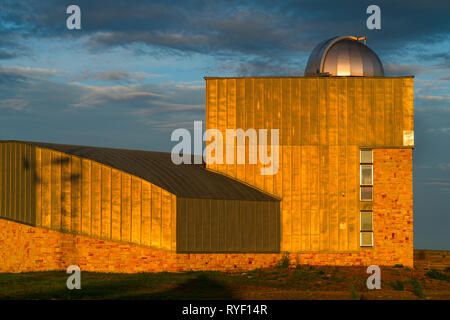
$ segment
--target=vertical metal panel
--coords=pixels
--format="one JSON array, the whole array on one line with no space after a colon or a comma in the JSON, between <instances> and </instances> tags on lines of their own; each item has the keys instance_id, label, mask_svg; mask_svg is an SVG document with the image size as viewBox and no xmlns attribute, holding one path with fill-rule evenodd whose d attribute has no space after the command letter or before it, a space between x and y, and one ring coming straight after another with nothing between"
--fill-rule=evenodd
<instances>
[{"instance_id":1,"label":"vertical metal panel","mask_svg":"<svg viewBox=\"0 0 450 320\"><path fill-rule=\"evenodd\" d=\"M47 228L51 228L51 169L52 165L51 160L51 151L44 149L42 149L42 226Z\"/></svg>"},{"instance_id":2,"label":"vertical metal panel","mask_svg":"<svg viewBox=\"0 0 450 320\"><path fill-rule=\"evenodd\" d=\"M283 146L280 148L282 151L282 166L279 168L282 172L282 192L283 196L282 209L282 218L284 230L284 234L282 246L282 251L290 251L291 243L290 239L292 230L291 225L292 221L291 212L292 204L291 191L292 167L291 169L292 162L292 158L291 147L287 146Z\"/></svg>"},{"instance_id":3,"label":"vertical metal panel","mask_svg":"<svg viewBox=\"0 0 450 320\"><path fill-rule=\"evenodd\" d=\"M267 135L267 141L266 145L267 147L266 151L268 155L272 155L273 151L271 147L271 130L274 129L281 129L275 126L276 120L280 113L278 109L280 109L273 104L273 97L276 92L280 90L280 86L281 80L264 79L264 104L265 126L268 130ZM264 183L263 190L268 190L266 191L273 194L274 184L274 179L273 175L266 175L263 177ZM278 135L282 134L280 130ZM259 142L261 147L261 140L260 142ZM265 164L264 167L268 167Z\"/></svg>"},{"instance_id":4,"label":"vertical metal panel","mask_svg":"<svg viewBox=\"0 0 450 320\"><path fill-rule=\"evenodd\" d=\"M134 243L140 243L141 239L141 227L142 223L141 218L142 200L141 195L142 197L142 184L140 179L132 177L131 182L132 207L131 208L131 241Z\"/></svg>"},{"instance_id":5,"label":"vertical metal panel","mask_svg":"<svg viewBox=\"0 0 450 320\"><path fill-rule=\"evenodd\" d=\"M218 203L216 208L217 210L216 214L218 218L217 222L218 226L218 250L221 251L225 249L226 247L226 227L224 222L226 214L224 211L225 211L224 204L223 200L215 200L214 202Z\"/></svg>"},{"instance_id":6,"label":"vertical metal panel","mask_svg":"<svg viewBox=\"0 0 450 320\"><path fill-rule=\"evenodd\" d=\"M35 202L36 222L36 226L41 227L42 225L42 183L43 179L42 174L42 148L33 148L35 151L35 162L33 178L34 178L33 182L35 186Z\"/></svg>"},{"instance_id":7,"label":"vertical metal panel","mask_svg":"<svg viewBox=\"0 0 450 320\"><path fill-rule=\"evenodd\" d=\"M93 236L100 237L101 235L102 220L101 211L101 196L102 190L101 169L101 165L92 161L91 168L91 180L92 178L91 187L91 232Z\"/></svg>"},{"instance_id":8,"label":"vertical metal panel","mask_svg":"<svg viewBox=\"0 0 450 320\"><path fill-rule=\"evenodd\" d=\"M105 166L101 166L101 178L102 182L101 185L101 234L102 238L109 239L111 238L111 169ZM140 244L140 241L136 242Z\"/></svg>"},{"instance_id":9,"label":"vertical metal panel","mask_svg":"<svg viewBox=\"0 0 450 320\"><path fill-rule=\"evenodd\" d=\"M395 138L395 142L398 146L403 144L403 105L402 107L403 99L402 84L401 79L393 79L394 91L394 109L395 131L396 131Z\"/></svg>"},{"instance_id":10,"label":"vertical metal panel","mask_svg":"<svg viewBox=\"0 0 450 320\"><path fill-rule=\"evenodd\" d=\"M178 219L177 214L177 198L176 196L172 194L171 197L171 205L172 203L171 210L172 210L171 215L172 215L171 222L171 250L173 251L177 250L177 241L176 243L177 235L177 230L176 228Z\"/></svg>"},{"instance_id":11,"label":"vertical metal panel","mask_svg":"<svg viewBox=\"0 0 450 320\"><path fill-rule=\"evenodd\" d=\"M354 78L355 84L355 127L356 145L362 146L366 144L366 129L367 131L366 123L367 119L366 118L366 114L364 106L364 97L365 93L364 88L364 80L361 78Z\"/></svg>"},{"instance_id":12,"label":"vertical metal panel","mask_svg":"<svg viewBox=\"0 0 450 320\"><path fill-rule=\"evenodd\" d=\"M112 184L111 191L111 202L112 200L111 207L112 214L111 221L111 239L116 241L121 240L121 204L122 206L121 199L122 201L121 193L122 187L121 174L119 170L112 169L111 180ZM142 243L145 245L149 246L149 241ZM150 227L148 225L148 230Z\"/></svg>"},{"instance_id":13,"label":"vertical metal panel","mask_svg":"<svg viewBox=\"0 0 450 320\"><path fill-rule=\"evenodd\" d=\"M338 121L338 94L337 81L334 77L328 81L328 100L327 119L328 137L330 146L338 145L338 125L337 127ZM302 130L303 132L303 127Z\"/></svg>"},{"instance_id":14,"label":"vertical metal panel","mask_svg":"<svg viewBox=\"0 0 450 320\"><path fill-rule=\"evenodd\" d=\"M51 225L52 229L60 230L61 226L61 154L56 152L51 152L52 169L51 172Z\"/></svg>"},{"instance_id":15,"label":"vertical metal panel","mask_svg":"<svg viewBox=\"0 0 450 320\"><path fill-rule=\"evenodd\" d=\"M309 79L310 83L310 95L309 99L310 113L310 145L319 145L319 115L318 98L319 100L318 93L318 79Z\"/></svg>"},{"instance_id":16,"label":"vertical metal panel","mask_svg":"<svg viewBox=\"0 0 450 320\"><path fill-rule=\"evenodd\" d=\"M172 202L171 194L165 190L162 190L162 222L161 220L162 225L161 246L163 249L170 250L171 246L171 234Z\"/></svg>"},{"instance_id":17,"label":"vertical metal panel","mask_svg":"<svg viewBox=\"0 0 450 320\"><path fill-rule=\"evenodd\" d=\"M211 242L212 244L211 237L212 239L211 224L211 201L212 200L208 199L203 203L203 222L202 226L203 238L202 246L204 251L211 251L212 249Z\"/></svg>"},{"instance_id":18,"label":"vertical metal panel","mask_svg":"<svg viewBox=\"0 0 450 320\"><path fill-rule=\"evenodd\" d=\"M151 242L150 243L151 237L151 184L143 180L142 185L142 224L141 228L142 232L141 239L141 243L146 246L150 246Z\"/></svg>"},{"instance_id":19,"label":"vertical metal panel","mask_svg":"<svg viewBox=\"0 0 450 320\"><path fill-rule=\"evenodd\" d=\"M227 79L222 79L218 81L218 95L217 118L217 129L221 131L223 138L225 139L225 129L227 125ZM226 174L227 174L227 168L226 164L217 164L216 169ZM223 145L222 154L225 155L225 140ZM213 155L216 156L216 154Z\"/></svg>"},{"instance_id":20,"label":"vertical metal panel","mask_svg":"<svg viewBox=\"0 0 450 320\"><path fill-rule=\"evenodd\" d=\"M23 146L19 143L15 143L16 145L16 192L16 221L24 221L23 198L23 191L24 193L23 184L23 158L22 160L23 154Z\"/></svg>"},{"instance_id":21,"label":"vertical metal panel","mask_svg":"<svg viewBox=\"0 0 450 320\"><path fill-rule=\"evenodd\" d=\"M307 79L302 79L301 82L301 145L310 145L311 140L310 119L310 90L311 82Z\"/></svg>"},{"instance_id":22,"label":"vertical metal panel","mask_svg":"<svg viewBox=\"0 0 450 320\"><path fill-rule=\"evenodd\" d=\"M91 160L81 159L82 169L82 226L81 233L88 235L92 234L91 225L91 219L92 221L91 212L91 206L92 202L91 193L91 185L92 181L91 170Z\"/></svg>"},{"instance_id":23,"label":"vertical metal panel","mask_svg":"<svg viewBox=\"0 0 450 320\"><path fill-rule=\"evenodd\" d=\"M236 128L241 129L246 128L246 123L245 125L246 120L245 97L245 79L237 79L236 82ZM245 181L245 175L246 165L244 164L242 165L237 165L236 172L236 176L238 180ZM236 158L237 160L237 155Z\"/></svg>"},{"instance_id":24,"label":"vertical metal panel","mask_svg":"<svg viewBox=\"0 0 450 320\"><path fill-rule=\"evenodd\" d=\"M320 228L320 251L326 251L329 249L330 243L329 223L330 221L329 217L330 213L329 190L329 146L320 146L320 160L319 164L320 170L319 184L320 184L319 190L320 206L320 216L319 220Z\"/></svg>"},{"instance_id":25,"label":"vertical metal panel","mask_svg":"<svg viewBox=\"0 0 450 320\"><path fill-rule=\"evenodd\" d=\"M339 146L330 146L329 149L329 164L328 162L329 170L329 222L330 250L335 251L339 250L338 241L338 191L338 174L339 152Z\"/></svg>"},{"instance_id":26,"label":"vertical metal panel","mask_svg":"<svg viewBox=\"0 0 450 320\"><path fill-rule=\"evenodd\" d=\"M161 207L162 201L162 192L160 188L152 185L152 220L151 241L151 245L155 247L161 247L161 229L162 225L161 223L162 205Z\"/></svg>"},{"instance_id":27,"label":"vertical metal panel","mask_svg":"<svg viewBox=\"0 0 450 320\"><path fill-rule=\"evenodd\" d=\"M310 188L310 219L311 241L311 250L316 251L320 250L319 239L319 181L319 154L317 146L312 146L310 150L310 163L311 161L310 168L311 183Z\"/></svg>"},{"instance_id":28,"label":"vertical metal panel","mask_svg":"<svg viewBox=\"0 0 450 320\"><path fill-rule=\"evenodd\" d=\"M413 78L405 78L401 79L402 83L402 93L403 91L402 100L402 110L404 110L403 119L403 130L414 130L414 126L413 103Z\"/></svg>"},{"instance_id":29,"label":"vertical metal panel","mask_svg":"<svg viewBox=\"0 0 450 320\"><path fill-rule=\"evenodd\" d=\"M8 143L8 150L7 148L8 156L7 154L8 162L7 171L8 175L7 176L7 191L9 195L8 197L7 204L7 214L6 216L11 219L13 218L12 214L14 206L13 207L14 201L14 195L13 190L14 176L13 172L14 164L14 144L12 143Z\"/></svg>"},{"instance_id":30,"label":"vertical metal panel","mask_svg":"<svg viewBox=\"0 0 450 320\"><path fill-rule=\"evenodd\" d=\"M127 174L123 173L121 174L122 178L122 203L121 236L121 240L127 242L131 242L131 176Z\"/></svg>"},{"instance_id":31,"label":"vertical metal panel","mask_svg":"<svg viewBox=\"0 0 450 320\"><path fill-rule=\"evenodd\" d=\"M192 210L191 213L193 216L194 222L193 227L195 235L195 240L193 244L194 247L196 251L203 251L203 224L202 209L203 201L200 199L191 199Z\"/></svg>"},{"instance_id":32,"label":"vertical metal panel","mask_svg":"<svg viewBox=\"0 0 450 320\"><path fill-rule=\"evenodd\" d=\"M355 90L355 78L348 78L347 81L347 138L347 145L356 145L356 123L355 119L356 115Z\"/></svg>"},{"instance_id":33,"label":"vertical metal panel","mask_svg":"<svg viewBox=\"0 0 450 320\"><path fill-rule=\"evenodd\" d=\"M207 86L207 91L206 93L207 97L206 106L206 114L208 118L208 121L206 121L206 129L214 128L218 128L218 80L211 80L213 81L208 81ZM216 169L216 164L212 164L210 169Z\"/></svg>"},{"instance_id":34,"label":"vertical metal panel","mask_svg":"<svg viewBox=\"0 0 450 320\"><path fill-rule=\"evenodd\" d=\"M338 128L338 145L347 145L347 116L348 118L347 109L347 78L340 78L337 80L338 84L338 120L337 124Z\"/></svg>"},{"instance_id":35,"label":"vertical metal panel","mask_svg":"<svg viewBox=\"0 0 450 320\"><path fill-rule=\"evenodd\" d=\"M301 83L300 79L295 79L291 79L291 125L292 127L290 132L291 136L292 145L299 146L301 143L301 115L302 117L301 110L301 94L302 96L301 87Z\"/></svg>"},{"instance_id":36,"label":"vertical metal panel","mask_svg":"<svg viewBox=\"0 0 450 320\"><path fill-rule=\"evenodd\" d=\"M385 121L384 117L385 99L385 89L384 87L386 82L385 79L374 79L374 90L375 90L374 94L375 100L374 105L375 109L374 128L376 132L375 137L375 144L378 146L382 146L386 145L385 134Z\"/></svg>"},{"instance_id":37,"label":"vertical metal panel","mask_svg":"<svg viewBox=\"0 0 450 320\"><path fill-rule=\"evenodd\" d=\"M33 179L32 179L34 167L34 158L35 153L33 153L34 148L28 145L26 147L27 168L26 169L27 178L26 176L27 182L26 181L27 189L26 191L27 195L27 220L31 225L35 225L35 221L34 206L33 200L35 195L34 194Z\"/></svg>"},{"instance_id":38,"label":"vertical metal panel","mask_svg":"<svg viewBox=\"0 0 450 320\"><path fill-rule=\"evenodd\" d=\"M188 210L186 207L186 199L177 197L177 210L176 233L176 250L179 251L184 252L188 250L188 228L189 224L187 220L188 216Z\"/></svg>"},{"instance_id":39,"label":"vertical metal panel","mask_svg":"<svg viewBox=\"0 0 450 320\"><path fill-rule=\"evenodd\" d=\"M364 86L364 108L366 111L366 145L375 145L376 142L374 133L376 128L374 126L375 122L375 113L376 115L375 104L374 83L374 79L366 79Z\"/></svg>"},{"instance_id":40,"label":"vertical metal panel","mask_svg":"<svg viewBox=\"0 0 450 320\"><path fill-rule=\"evenodd\" d=\"M347 186L347 179L348 175L347 170L347 149L345 145L338 146L338 196L337 194L338 202L338 224L339 250L344 251L348 250L348 236L347 232L348 228L347 221L347 202L346 198L348 197Z\"/></svg>"},{"instance_id":41,"label":"vertical metal panel","mask_svg":"<svg viewBox=\"0 0 450 320\"><path fill-rule=\"evenodd\" d=\"M71 179L71 223L71 231L77 234L81 234L82 216L81 208L82 204L81 198L82 196L81 187L82 189L82 175L81 160L76 157L71 157L71 166L72 170Z\"/></svg>"},{"instance_id":42,"label":"vertical metal panel","mask_svg":"<svg viewBox=\"0 0 450 320\"><path fill-rule=\"evenodd\" d=\"M301 249L304 251L309 251L311 247L311 224L310 226L311 218L311 202L310 195L311 175L310 146L302 146L301 149L301 224L301 238L302 244ZM285 237L285 226L283 223L283 240ZM284 203L284 196L283 201Z\"/></svg>"},{"instance_id":43,"label":"vertical metal panel","mask_svg":"<svg viewBox=\"0 0 450 320\"><path fill-rule=\"evenodd\" d=\"M347 161L348 165L347 178L347 202L348 228L348 250L354 251L358 249L359 217L359 212L358 208L359 196L358 180L359 176L359 158L358 160L359 152L359 148L356 146L348 146L347 153Z\"/></svg>"},{"instance_id":44,"label":"vertical metal panel","mask_svg":"<svg viewBox=\"0 0 450 320\"><path fill-rule=\"evenodd\" d=\"M394 121L394 112L393 89L393 84L392 79L385 79L384 113L384 117L385 139L385 145L394 145L395 141L394 136L395 136Z\"/></svg>"},{"instance_id":45,"label":"vertical metal panel","mask_svg":"<svg viewBox=\"0 0 450 320\"><path fill-rule=\"evenodd\" d=\"M301 185L301 147L295 144L292 148L292 160L292 196L291 233L291 251L297 251L301 250Z\"/></svg>"},{"instance_id":46,"label":"vertical metal panel","mask_svg":"<svg viewBox=\"0 0 450 320\"><path fill-rule=\"evenodd\" d=\"M211 228L211 241L210 239L211 246L211 250L213 250L213 248L219 248L220 244L220 240L219 242L220 236L220 226L219 213L218 202L216 201L210 200L210 210L211 216L210 214ZM180 209L179 207L178 212L180 212L181 208ZM186 206L185 209L187 209Z\"/></svg>"},{"instance_id":47,"label":"vertical metal panel","mask_svg":"<svg viewBox=\"0 0 450 320\"><path fill-rule=\"evenodd\" d=\"M14 151L13 156L14 160L13 167L13 182L12 189L14 193L14 200L13 207L12 216L14 220L18 221L20 220L19 203L20 194L19 173L20 175L19 166L20 162L19 157L19 150L18 150L20 146L18 143L14 142Z\"/></svg>"},{"instance_id":48,"label":"vertical metal panel","mask_svg":"<svg viewBox=\"0 0 450 320\"><path fill-rule=\"evenodd\" d=\"M236 79L231 79L226 82L227 87L226 92L227 92L226 107L226 126L221 129L230 128L236 128L237 121L236 118ZM227 165L226 168L228 175L234 178L236 177L236 159L237 161L236 152L236 142L233 142L235 146L232 151L233 152L232 156L234 164ZM224 132L224 140L226 139L225 130ZM226 156L225 149L224 151L224 157ZM225 145L226 140L223 144Z\"/></svg>"},{"instance_id":49,"label":"vertical metal panel","mask_svg":"<svg viewBox=\"0 0 450 320\"><path fill-rule=\"evenodd\" d=\"M246 94L245 101L245 125L244 129L255 128L255 116L256 110L255 112L254 93L254 79L245 79L245 90ZM248 154L249 156L249 146L246 146L246 163L245 167L246 169L245 176L245 180L252 185L255 185L255 165L249 163Z\"/></svg>"},{"instance_id":50,"label":"vertical metal panel","mask_svg":"<svg viewBox=\"0 0 450 320\"><path fill-rule=\"evenodd\" d=\"M66 155L62 155L61 160L62 169L61 180L62 178L61 185L61 215L62 213L61 229L65 231L71 231L71 215L72 217L71 208L71 178L72 174L71 161L71 157Z\"/></svg>"}]
</instances>

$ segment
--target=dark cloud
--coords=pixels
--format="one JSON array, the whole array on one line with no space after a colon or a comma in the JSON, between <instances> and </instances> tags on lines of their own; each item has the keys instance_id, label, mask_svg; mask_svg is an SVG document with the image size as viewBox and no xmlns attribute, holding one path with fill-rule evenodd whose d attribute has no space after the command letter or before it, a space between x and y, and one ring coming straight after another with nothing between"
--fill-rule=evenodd
<instances>
[{"instance_id":1,"label":"dark cloud","mask_svg":"<svg viewBox=\"0 0 450 320\"><path fill-rule=\"evenodd\" d=\"M435 0L432 5L418 0L408 2L392 1L380 4L382 17L382 30L367 30L365 23L367 18L366 9L372 1L284 1L279 3L271 1L108 1L77 0L82 12L82 32L69 32L65 26L65 8L72 3L68 1L45 2L34 0L24 3L7 0L2 6L8 9L0 15L4 22L1 28L3 32L17 32L24 37L57 37L68 39L82 35L89 37L88 44L91 50L101 50L113 47L130 47L134 49L140 45L148 48L137 52L153 52L157 50L179 54L200 53L220 57L224 60L239 54L242 60L251 62L249 68L258 72L257 59L265 58L278 59L280 64L287 59L303 61L314 45L326 38L339 34L368 34L368 44L374 47L381 55L383 60L392 60L392 56L413 50L419 54L428 55L424 47L429 44L448 39L450 27L448 16L450 4L447 0ZM289 65L283 64L281 70Z\"/></svg>"}]
</instances>

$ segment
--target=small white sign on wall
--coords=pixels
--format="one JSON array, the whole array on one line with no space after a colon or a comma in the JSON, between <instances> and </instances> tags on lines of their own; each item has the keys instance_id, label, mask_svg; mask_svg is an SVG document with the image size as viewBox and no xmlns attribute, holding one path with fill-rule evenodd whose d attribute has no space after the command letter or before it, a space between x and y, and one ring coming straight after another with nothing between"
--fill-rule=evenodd
<instances>
[{"instance_id":1,"label":"small white sign on wall","mask_svg":"<svg viewBox=\"0 0 450 320\"><path fill-rule=\"evenodd\" d=\"M403 133L403 146L414 146L414 131L412 130L404 130Z\"/></svg>"}]
</instances>

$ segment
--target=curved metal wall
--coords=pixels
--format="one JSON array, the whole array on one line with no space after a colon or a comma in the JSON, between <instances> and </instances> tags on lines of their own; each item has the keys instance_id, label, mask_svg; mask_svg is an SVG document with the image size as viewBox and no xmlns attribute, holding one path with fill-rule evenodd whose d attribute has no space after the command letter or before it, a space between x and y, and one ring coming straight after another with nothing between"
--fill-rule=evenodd
<instances>
[{"instance_id":1,"label":"curved metal wall","mask_svg":"<svg viewBox=\"0 0 450 320\"><path fill-rule=\"evenodd\" d=\"M35 147L19 142L1 142L0 147L0 179L1 183L0 198L0 217L40 227L105 239L137 244L165 250L176 250L176 196L144 180L93 161L42 148Z\"/></svg>"}]
</instances>

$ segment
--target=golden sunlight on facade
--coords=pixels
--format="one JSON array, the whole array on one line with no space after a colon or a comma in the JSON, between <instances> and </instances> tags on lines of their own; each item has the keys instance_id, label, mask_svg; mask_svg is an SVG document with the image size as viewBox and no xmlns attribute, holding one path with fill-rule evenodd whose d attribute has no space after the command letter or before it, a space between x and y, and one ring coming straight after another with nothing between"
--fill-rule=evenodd
<instances>
[{"instance_id":1,"label":"golden sunlight on facade","mask_svg":"<svg viewBox=\"0 0 450 320\"><path fill-rule=\"evenodd\" d=\"M12 272L65 269L68 265L77 264L82 270L121 272L250 269L275 265L287 253L292 264L341 265L413 265L413 212L412 151L414 144L413 77L385 77L382 63L376 54L356 37L343 36L321 42L312 52L303 77L206 77L206 129L219 129L225 137L227 129L279 129L279 171L273 175L261 175L261 164L237 164L237 145L233 164L175 165L170 161L170 154L150 152L14 141L0 141L0 225L1 272Z\"/></svg>"}]
</instances>

